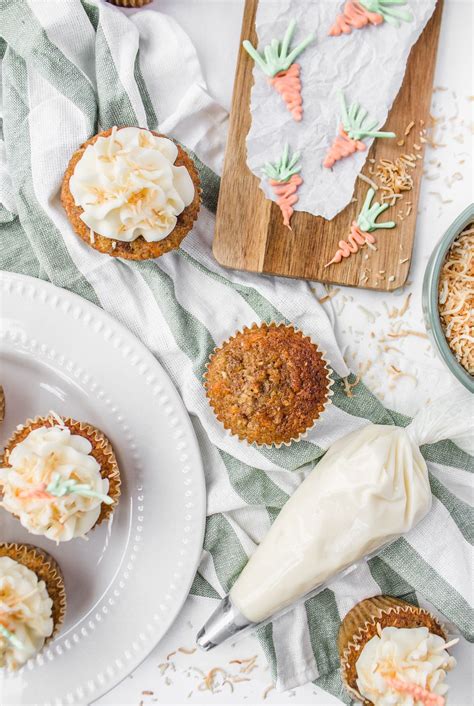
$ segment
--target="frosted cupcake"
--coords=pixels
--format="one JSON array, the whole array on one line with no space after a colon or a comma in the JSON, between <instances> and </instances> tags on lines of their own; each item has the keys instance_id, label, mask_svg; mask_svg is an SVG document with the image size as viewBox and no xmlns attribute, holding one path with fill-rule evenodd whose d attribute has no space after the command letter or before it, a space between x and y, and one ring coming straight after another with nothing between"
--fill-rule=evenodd
<instances>
[{"instance_id":1,"label":"frosted cupcake","mask_svg":"<svg viewBox=\"0 0 474 706\"><path fill-rule=\"evenodd\" d=\"M448 687L445 681L446 673L454 668L457 661L446 651L459 640L447 641L443 627L429 612L398 599L387 596L379 596L361 601L347 615L341 625L338 642L343 680L352 696L367 706L444 706Z\"/></svg>"},{"instance_id":2,"label":"frosted cupcake","mask_svg":"<svg viewBox=\"0 0 474 706\"><path fill-rule=\"evenodd\" d=\"M58 543L85 536L90 530L112 514L120 495L120 476L118 466L111 444L102 432L88 424L53 415L48 417L29 420L17 430L7 443L0 469L0 482L1 506L18 518L23 526L34 535L43 535Z\"/></svg>"},{"instance_id":3,"label":"frosted cupcake","mask_svg":"<svg viewBox=\"0 0 474 706\"><path fill-rule=\"evenodd\" d=\"M171 250L176 249L192 227L200 208L200 185L199 176L193 161L183 149L169 138L143 128L131 127L118 128L114 127L93 137L73 154L64 177L61 193L61 200L75 232L91 247L115 257L138 260L158 257Z\"/></svg>"},{"instance_id":4,"label":"frosted cupcake","mask_svg":"<svg viewBox=\"0 0 474 706\"><path fill-rule=\"evenodd\" d=\"M66 598L63 578L58 565L54 559L45 552L33 546L22 544L0 544L0 668L16 670L42 650L45 643L56 633L63 621L66 607Z\"/></svg>"},{"instance_id":5,"label":"frosted cupcake","mask_svg":"<svg viewBox=\"0 0 474 706\"><path fill-rule=\"evenodd\" d=\"M320 416L329 400L332 381L323 354L313 342L301 332L288 325L272 323L257 325L242 330L215 350L210 359L205 377L205 385L209 401L218 419L226 429L243 440L260 445L277 446L297 440L311 427Z\"/></svg>"}]
</instances>

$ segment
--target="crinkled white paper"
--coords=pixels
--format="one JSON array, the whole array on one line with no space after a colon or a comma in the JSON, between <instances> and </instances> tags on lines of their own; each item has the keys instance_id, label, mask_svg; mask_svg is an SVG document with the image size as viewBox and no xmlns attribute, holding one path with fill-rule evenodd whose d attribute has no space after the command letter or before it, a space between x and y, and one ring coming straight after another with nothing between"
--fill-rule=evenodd
<instances>
[{"instance_id":1,"label":"crinkled white paper","mask_svg":"<svg viewBox=\"0 0 474 706\"><path fill-rule=\"evenodd\" d=\"M292 44L296 45L311 32L315 32L315 39L296 60L301 66L302 92L304 113L302 122L298 123L293 120L280 95L269 84L265 75L258 67L254 66L254 84L251 95L252 124L247 139L247 163L257 177L262 178L261 168L266 161L277 161L287 141L292 151L301 150L303 184L299 190L299 200L294 208L331 219L351 201L357 175L365 162L372 139L365 139L367 151L359 152L336 163L332 169L323 168L322 162L337 133L341 121L337 89L343 89L348 104L356 101L369 111L369 116L383 126L391 106L401 86L409 53L435 8L436 0L408 0L406 7L411 9L414 19L410 22L402 22L398 28L385 22L378 26L369 26L338 37L328 36L328 32L344 5L344 0L260 0L256 20L260 50L274 38L281 40L291 19L296 19L297 25ZM260 183L268 199L274 197L266 182ZM407 116L408 123L414 116Z\"/></svg>"}]
</instances>

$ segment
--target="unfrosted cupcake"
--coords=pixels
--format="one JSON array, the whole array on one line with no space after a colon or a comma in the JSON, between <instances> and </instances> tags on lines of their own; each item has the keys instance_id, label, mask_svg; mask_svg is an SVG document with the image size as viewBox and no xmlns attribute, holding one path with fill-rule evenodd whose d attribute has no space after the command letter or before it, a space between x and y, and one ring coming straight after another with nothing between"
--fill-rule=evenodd
<instances>
[{"instance_id":1,"label":"unfrosted cupcake","mask_svg":"<svg viewBox=\"0 0 474 706\"><path fill-rule=\"evenodd\" d=\"M338 642L342 678L351 695L367 706L444 706L448 687L444 680L447 672L454 668L456 661L446 650L459 640L447 643L445 631L438 621L427 611L401 600L388 596L378 596L361 601L347 615L341 625Z\"/></svg>"},{"instance_id":2,"label":"unfrosted cupcake","mask_svg":"<svg viewBox=\"0 0 474 706\"><path fill-rule=\"evenodd\" d=\"M32 534L45 536L59 543L78 537L83 537L94 527L112 514L120 495L120 475L114 452L110 443L103 433L91 425L68 418L61 418L53 414L48 417L38 417L18 427L6 446L0 469L0 493L2 497L0 505L19 519L22 525Z\"/></svg>"},{"instance_id":3,"label":"unfrosted cupcake","mask_svg":"<svg viewBox=\"0 0 474 706\"><path fill-rule=\"evenodd\" d=\"M2 543L0 547L0 668L16 670L42 650L44 645L58 630L63 621L66 607L66 597L63 578L59 567L55 560L44 551L30 545Z\"/></svg>"},{"instance_id":4,"label":"unfrosted cupcake","mask_svg":"<svg viewBox=\"0 0 474 706\"><path fill-rule=\"evenodd\" d=\"M89 245L100 252L127 259L140 260L158 257L171 250L176 249L192 227L200 208L200 180L195 165L187 153L171 139L146 129L134 127L114 127L91 138L73 154L64 177L61 193L61 200L75 232Z\"/></svg>"},{"instance_id":5,"label":"unfrosted cupcake","mask_svg":"<svg viewBox=\"0 0 474 706\"><path fill-rule=\"evenodd\" d=\"M219 421L233 434L251 443L262 445L274 445L287 444L300 438L316 421L329 401L331 380L329 370L322 353L314 343L300 331L295 330L292 326L271 323L245 328L220 346L211 356L205 376L205 385L210 403Z\"/></svg>"}]
</instances>

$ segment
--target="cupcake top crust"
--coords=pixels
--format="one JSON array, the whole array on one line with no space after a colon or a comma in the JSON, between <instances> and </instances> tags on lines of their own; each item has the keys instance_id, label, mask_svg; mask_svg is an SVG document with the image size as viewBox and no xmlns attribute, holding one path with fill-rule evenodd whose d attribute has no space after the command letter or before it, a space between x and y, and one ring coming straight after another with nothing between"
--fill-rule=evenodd
<instances>
[{"instance_id":1,"label":"cupcake top crust","mask_svg":"<svg viewBox=\"0 0 474 706\"><path fill-rule=\"evenodd\" d=\"M102 477L100 464L92 454L92 444L87 437L73 433L59 417L56 422L50 418L49 423L32 429L6 452L3 466L0 470L0 490L3 495L0 505L18 518L23 526L32 534L45 536L55 541L60 542L83 536L96 524L101 514L102 504L110 505L114 502L109 496L109 479Z\"/></svg>"},{"instance_id":2,"label":"cupcake top crust","mask_svg":"<svg viewBox=\"0 0 474 706\"><path fill-rule=\"evenodd\" d=\"M75 203L82 211L80 218L90 230L111 239L130 242L141 236L148 242L155 242L166 238L175 228L178 216L193 200L195 192L194 184L186 167L174 165L178 154L178 148L175 143L164 137L158 136L147 130L135 127L128 127L118 130L114 127L108 136L100 136L86 148L76 165L69 182L69 187Z\"/></svg>"},{"instance_id":3,"label":"cupcake top crust","mask_svg":"<svg viewBox=\"0 0 474 706\"><path fill-rule=\"evenodd\" d=\"M52 635L54 627L52 612L53 602L49 596L44 581L38 579L37 575L29 568L7 556L0 556L0 668L17 669L29 659L41 650L47 638Z\"/></svg>"},{"instance_id":4,"label":"cupcake top crust","mask_svg":"<svg viewBox=\"0 0 474 706\"><path fill-rule=\"evenodd\" d=\"M321 353L311 340L289 326L272 324L255 325L251 328L246 328L221 346L212 356L208 366L205 383L210 403L217 417L227 429L240 438L252 443L271 445L289 442L297 438L309 428L322 412L327 401L330 382L326 365Z\"/></svg>"},{"instance_id":5,"label":"cupcake top crust","mask_svg":"<svg viewBox=\"0 0 474 706\"><path fill-rule=\"evenodd\" d=\"M391 706L396 703L400 706L409 706L414 703L429 703L433 706L444 706L444 697L449 689L445 682L446 672L452 670L456 664L456 660L446 651L447 644L441 636L430 633L427 627L401 628L387 626L382 629L379 623L377 633L364 646L356 663L357 681L358 692L369 702L377 706Z\"/></svg>"}]
</instances>

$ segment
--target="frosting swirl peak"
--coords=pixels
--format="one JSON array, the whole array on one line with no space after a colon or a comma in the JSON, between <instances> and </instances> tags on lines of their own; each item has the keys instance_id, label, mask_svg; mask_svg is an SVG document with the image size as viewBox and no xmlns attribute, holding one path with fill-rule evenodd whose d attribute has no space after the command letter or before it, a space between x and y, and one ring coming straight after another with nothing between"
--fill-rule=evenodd
<instances>
[{"instance_id":1,"label":"frosting swirl peak","mask_svg":"<svg viewBox=\"0 0 474 706\"><path fill-rule=\"evenodd\" d=\"M76 204L84 210L80 218L93 232L111 239L130 242L141 236L148 242L155 242L166 238L176 226L177 218L193 200L195 191L193 182L186 166L174 166L179 151L174 142L164 137L160 137L145 129L134 127L114 128L108 137L100 136L86 148L69 181L70 190Z\"/></svg>"}]
</instances>

